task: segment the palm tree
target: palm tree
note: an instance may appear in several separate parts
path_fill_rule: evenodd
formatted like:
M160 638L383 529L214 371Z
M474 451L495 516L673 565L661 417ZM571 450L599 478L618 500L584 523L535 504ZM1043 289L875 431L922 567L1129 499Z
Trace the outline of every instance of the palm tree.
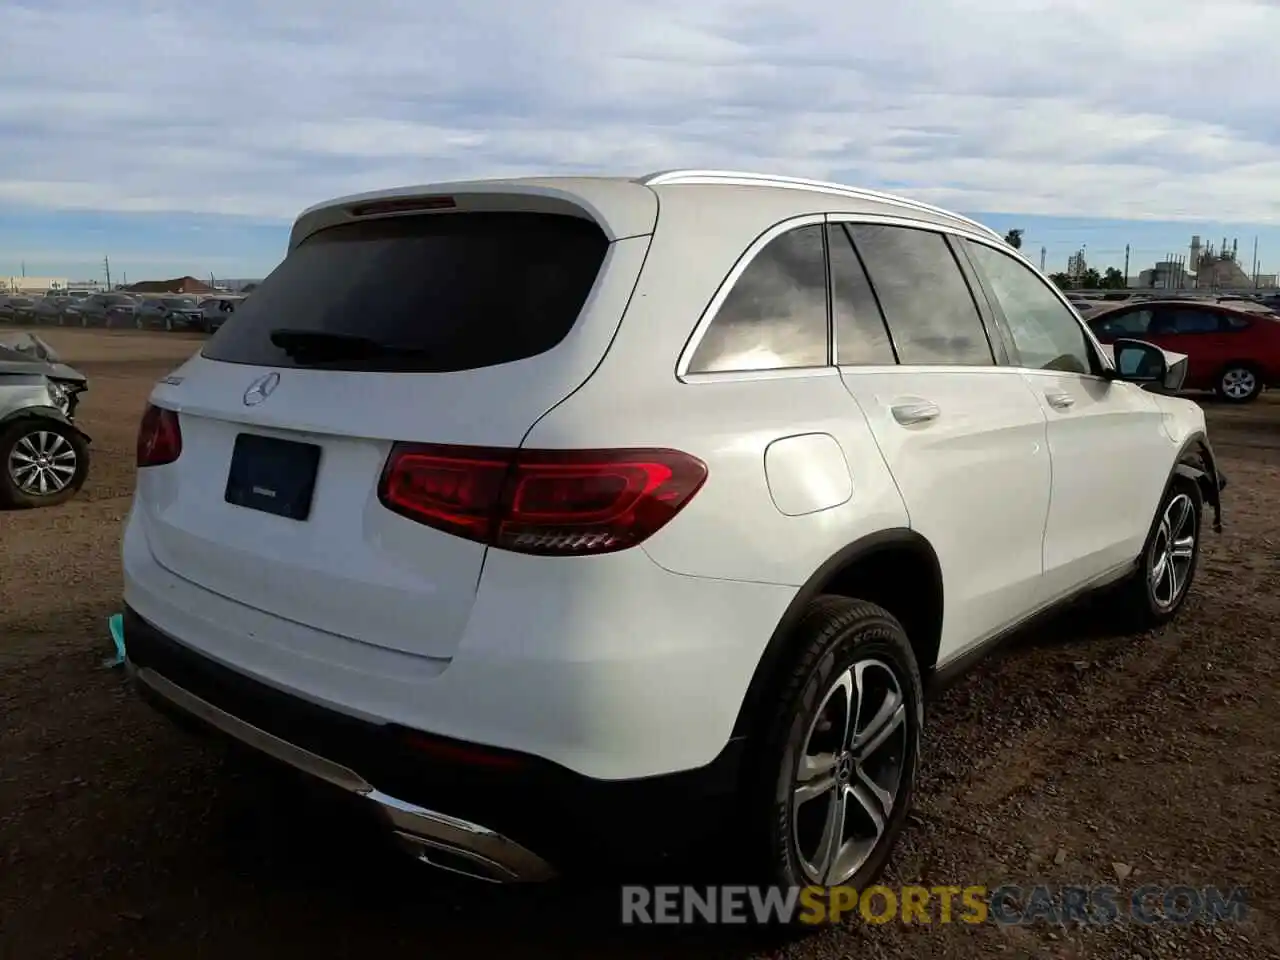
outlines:
M1005 240L1009 245L1015 249L1020 249L1022 245L1022 241L1024 229L1011 229L1006 233Z

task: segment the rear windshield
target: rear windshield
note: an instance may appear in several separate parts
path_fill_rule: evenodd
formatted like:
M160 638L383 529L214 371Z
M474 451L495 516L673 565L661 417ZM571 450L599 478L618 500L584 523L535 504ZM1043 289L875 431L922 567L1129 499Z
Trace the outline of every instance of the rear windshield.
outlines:
M202 350L206 359L277 367L322 366L327 369L447 372L491 366L532 357L554 348L571 330L597 277L609 244L597 224L571 216L522 213L458 213L395 218L341 225L318 232L301 243L237 308ZM386 356L364 349L347 357L292 355L272 342L272 333L282 331L361 338L387 348Z

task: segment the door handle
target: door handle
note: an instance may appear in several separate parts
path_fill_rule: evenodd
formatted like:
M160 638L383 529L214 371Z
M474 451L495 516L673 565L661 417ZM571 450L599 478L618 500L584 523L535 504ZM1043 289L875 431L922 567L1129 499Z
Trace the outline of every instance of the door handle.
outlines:
M940 408L931 401L920 399L913 399L900 401L891 405L891 412L897 422L903 425L911 425L929 422L937 418L940 414Z
M1057 409L1069 409L1074 405L1075 399L1071 394L1064 392L1048 391L1045 395L1050 405Z

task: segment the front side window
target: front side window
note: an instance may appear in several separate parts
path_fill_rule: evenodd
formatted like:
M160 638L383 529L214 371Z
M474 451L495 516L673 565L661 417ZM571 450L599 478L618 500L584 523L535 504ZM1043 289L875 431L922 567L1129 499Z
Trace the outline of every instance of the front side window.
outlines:
M776 237L758 252L736 281L697 346L688 368L689 373L768 370L825 366L828 361L828 312L824 226L817 224L798 227Z
M1093 352L1078 318L1034 271L1013 257L983 244L966 241L968 252L996 300L1005 318L1022 366L1033 369L1085 374L1093 373L1095 366Z
M850 224L848 229L884 315L900 363L912 365L993 365L993 353L971 290L945 237L930 230L875 224Z

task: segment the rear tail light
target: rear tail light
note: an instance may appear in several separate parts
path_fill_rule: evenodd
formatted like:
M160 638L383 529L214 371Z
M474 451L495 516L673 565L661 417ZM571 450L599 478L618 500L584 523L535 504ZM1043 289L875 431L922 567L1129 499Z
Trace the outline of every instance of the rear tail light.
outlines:
M571 556L607 553L633 547L651 536L674 517L699 489L707 477L707 466L695 457L673 450L637 449L572 451L542 450L511 450L404 444L394 447L379 484L379 499L388 509L433 528L507 550L530 554Z
M140 468L169 464L177 460L182 452L182 439L178 416L176 412L149 404L142 418L137 439L136 465Z

